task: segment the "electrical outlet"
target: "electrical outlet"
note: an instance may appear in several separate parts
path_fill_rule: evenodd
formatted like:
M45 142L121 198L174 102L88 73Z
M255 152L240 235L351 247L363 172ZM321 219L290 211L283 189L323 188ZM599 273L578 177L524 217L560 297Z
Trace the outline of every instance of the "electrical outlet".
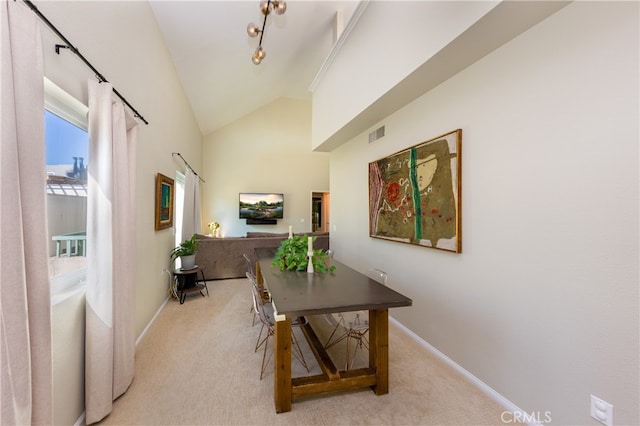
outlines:
M613 407L612 405L593 395L591 395L591 407L590 412L592 417L597 420L601 423L607 426L613 426Z

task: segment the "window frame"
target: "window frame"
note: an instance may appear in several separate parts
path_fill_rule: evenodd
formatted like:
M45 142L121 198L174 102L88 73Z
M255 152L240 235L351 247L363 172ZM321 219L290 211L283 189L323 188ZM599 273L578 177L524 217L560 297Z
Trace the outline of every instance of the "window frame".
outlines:
M87 132L88 132L88 114L89 108L81 102L66 92L44 76L44 83L45 103L43 113L43 120L44 120L44 109L75 126ZM51 305L52 307L66 300L81 291L85 290L86 266L80 268L72 269L62 274L49 278L50 285Z

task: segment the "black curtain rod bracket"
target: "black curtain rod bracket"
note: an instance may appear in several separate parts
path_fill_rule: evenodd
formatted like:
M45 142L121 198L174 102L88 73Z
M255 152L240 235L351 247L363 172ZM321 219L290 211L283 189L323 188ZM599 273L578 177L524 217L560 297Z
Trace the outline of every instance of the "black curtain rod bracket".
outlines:
M179 152L174 152L173 151L172 156L179 156L184 163L203 183L206 183L191 166L184 158Z
M81 59L87 67L89 67L94 73L99 82L109 82L79 51L38 9L32 1L28 0L22 0L65 44L55 44L55 50L57 54L60 54L60 49L68 49ZM113 92L121 99L123 103L129 107L134 114L134 116L142 121L147 125L149 124L139 112L113 87Z

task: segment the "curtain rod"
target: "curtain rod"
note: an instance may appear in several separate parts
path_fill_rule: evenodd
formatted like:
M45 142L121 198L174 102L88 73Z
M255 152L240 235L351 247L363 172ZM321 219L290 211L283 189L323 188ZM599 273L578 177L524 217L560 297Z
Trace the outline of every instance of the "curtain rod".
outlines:
M95 74L100 83L109 81L79 52L79 50L51 23L30 0L22 0L49 28L63 41L64 41L65 45L56 45L55 50L58 55L61 48L69 49L83 61ZM138 118L147 125L149 124L147 120L119 93L115 87L113 87L113 92L134 112L134 117Z
M204 183L206 183L191 166L184 158L179 152L173 152L172 155L175 156L175 155L179 156L188 168Z

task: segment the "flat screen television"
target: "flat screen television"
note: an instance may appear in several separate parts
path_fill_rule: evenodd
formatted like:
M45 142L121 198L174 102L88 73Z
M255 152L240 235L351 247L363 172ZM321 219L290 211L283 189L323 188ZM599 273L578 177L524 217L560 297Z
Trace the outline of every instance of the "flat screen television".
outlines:
M246 219L262 220L266 219L283 219L284 194L280 193L239 193L239 219Z

